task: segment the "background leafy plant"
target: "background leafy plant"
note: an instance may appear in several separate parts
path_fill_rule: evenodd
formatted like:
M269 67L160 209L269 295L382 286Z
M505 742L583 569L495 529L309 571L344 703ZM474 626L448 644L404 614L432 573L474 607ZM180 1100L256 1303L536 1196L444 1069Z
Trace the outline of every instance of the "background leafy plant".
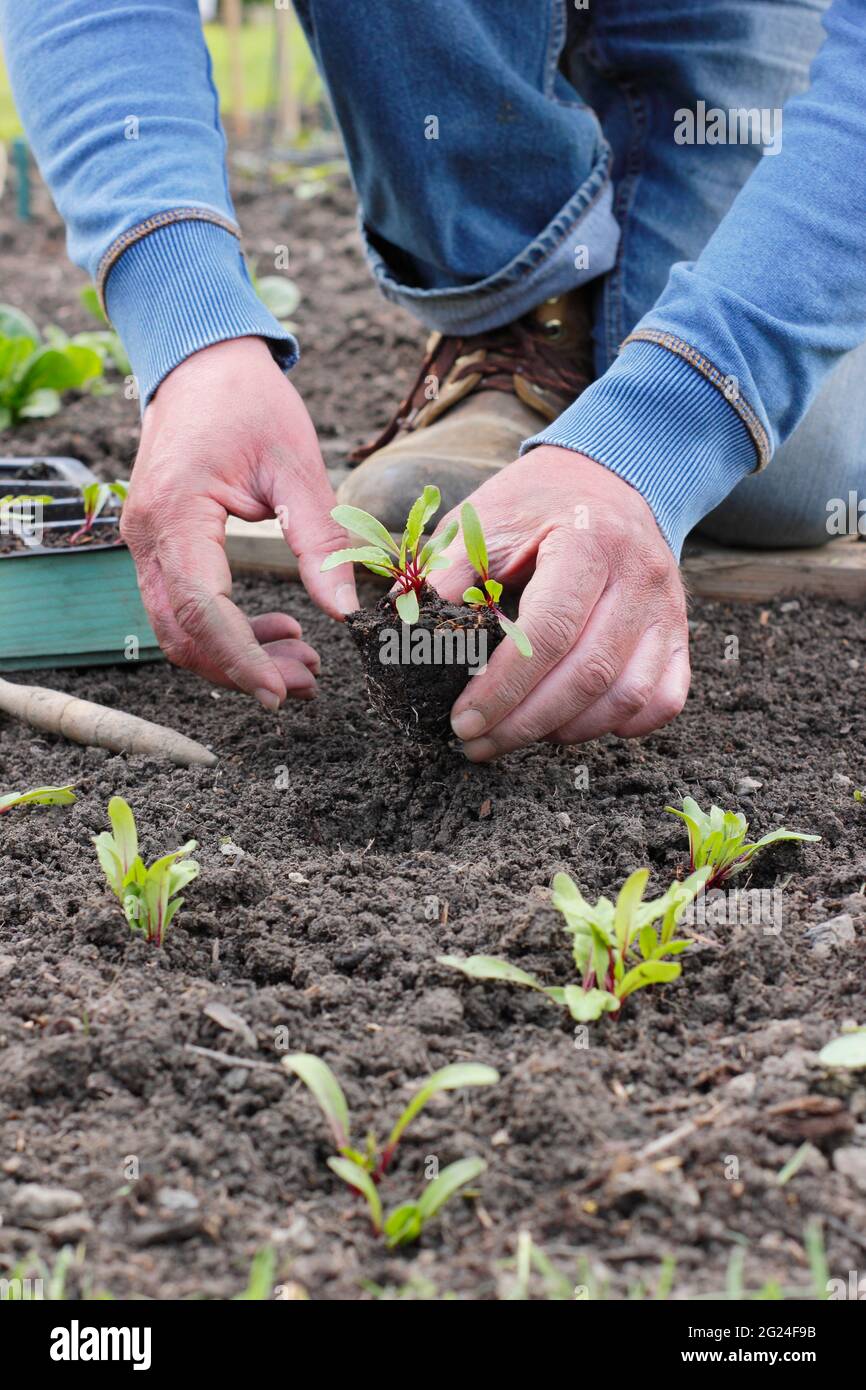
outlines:
M383 1235L391 1248L417 1240L426 1224L451 1197L486 1170L486 1163L479 1157L470 1157L450 1164L428 1183L417 1201L403 1203L385 1216L378 1187L390 1164L398 1144L407 1127L435 1094L467 1087L493 1084L499 1080L498 1073L490 1067L473 1063L451 1064L431 1075L416 1092L402 1112L381 1149L372 1133L368 1134L363 1150L352 1147L350 1139L350 1120L347 1102L336 1077L323 1060L311 1054L299 1053L283 1057L282 1065L305 1084L316 1100L331 1129L338 1155L328 1159L328 1165L335 1174L365 1198L374 1230Z
M7 428L23 419L48 417L57 413L61 406L61 393L70 389L81 388L101 377L103 368L99 354L89 347L69 342L64 346L54 346L42 342L38 328L29 316L9 305L0 305L0 429Z

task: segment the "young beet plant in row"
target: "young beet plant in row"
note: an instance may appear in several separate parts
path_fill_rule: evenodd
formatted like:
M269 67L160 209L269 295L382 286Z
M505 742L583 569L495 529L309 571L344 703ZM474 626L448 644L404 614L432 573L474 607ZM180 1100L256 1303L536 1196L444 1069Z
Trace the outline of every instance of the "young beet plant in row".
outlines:
M324 560L323 570L348 562L359 563L372 572L393 582L392 590L371 610L363 609L347 617L347 626L363 658L367 691L372 707L406 736L422 742L449 736L449 711L470 677L485 667L496 646L507 634L526 657L532 655L529 640L516 624L504 616L499 606L503 586L489 575L486 545L476 512L465 505L462 516L465 547L484 587L467 588L460 605L446 601L427 582L432 572L450 567L451 560L442 553L456 538L460 525L453 519L440 534L424 542L424 530L440 507L440 490L430 484L413 504L399 544L376 518L353 506L338 506L331 512L335 521L367 544L338 550ZM411 641L402 640L411 629Z
M199 874L199 863L186 857L198 847L194 839L147 866L138 853L138 836L133 813L124 798L116 796L109 801L108 812L112 829L93 838L96 851L110 888L121 903L128 925L154 946L163 946L169 925L185 900L176 895Z
M774 844L788 841L817 842L821 836L790 831L782 827L767 834L757 841L747 842L748 822L742 813L726 812L717 806L711 806L709 814L704 813L692 797L684 797L681 811L669 806L666 811L682 820L688 828L690 852L690 867L692 871L708 867L710 871L707 885L708 890L719 885L748 868L760 852Z
M373 1133L368 1134L363 1150L351 1145L349 1109L344 1094L334 1074L324 1061L311 1054L299 1053L283 1057L282 1065L304 1083L313 1095L330 1127L339 1154L328 1159L328 1165L335 1174L366 1200L374 1231L384 1236L390 1248L410 1243L419 1238L425 1225L452 1196L479 1177L487 1169L484 1160L475 1156L452 1163L431 1179L418 1199L396 1206L386 1217L378 1188L391 1163L400 1140L408 1126L434 1095L467 1087L490 1085L499 1081L498 1073L490 1067L472 1063L460 1063L447 1066L430 1076L417 1091L396 1122L384 1146L380 1148Z
M686 907L704 890L710 875L709 868L699 870L682 883L675 883L656 900L642 900L650 872L644 867L629 875L614 903L602 895L594 905L587 902L570 876L562 872L554 876L552 902L565 918L565 928L571 937L574 962L580 983L546 987L529 973L502 959L478 955L463 959L452 956L439 956L439 963L460 971L475 980L495 981L528 987L540 992L559 1005L565 1006L577 1022L598 1020L604 1012L618 1014L627 997L648 985L670 982L681 974L681 965L673 958L692 946L691 939L677 936L678 921Z

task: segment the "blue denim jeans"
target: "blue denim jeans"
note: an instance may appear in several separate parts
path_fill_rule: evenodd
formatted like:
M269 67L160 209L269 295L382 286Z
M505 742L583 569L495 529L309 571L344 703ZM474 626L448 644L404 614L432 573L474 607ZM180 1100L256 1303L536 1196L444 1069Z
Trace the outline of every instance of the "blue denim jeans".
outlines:
M348 150L371 268L384 294L432 329L469 334L510 322L548 297L592 281L596 371L605 372L629 331L662 293L672 263L695 260L761 157L760 146L744 142L713 146L673 143L676 111L697 106L775 110L807 85L808 68L823 38L820 20L828 0L593 0L588 9L566 0L373 0L350 6L336 0L295 0L328 89ZM763 473L747 478L702 522L701 531L727 543L772 546L826 542L828 502L862 483L866 453L866 349L865 345L849 353L825 383L809 412Z

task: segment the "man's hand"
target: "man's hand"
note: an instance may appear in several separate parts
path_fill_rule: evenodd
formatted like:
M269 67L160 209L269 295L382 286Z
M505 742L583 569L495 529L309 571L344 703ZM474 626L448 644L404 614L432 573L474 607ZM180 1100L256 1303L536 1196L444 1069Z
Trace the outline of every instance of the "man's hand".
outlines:
M491 575L510 586L525 583L518 620L532 642L533 658L523 658L509 639L500 643L485 672L471 679L452 709L452 725L471 761L485 761L541 739L570 745L612 732L623 737L643 736L674 718L685 703L690 677L685 595L676 563L646 502L629 484L590 459L563 448L541 445L485 482L470 498L480 517L488 545ZM446 598L459 602L463 589L476 581L458 537L451 549L455 562L434 579L437 588Z
M329 518L334 501L312 423L298 394L282 374L262 339L244 338L212 346L193 355L170 373L145 411L140 447L120 528L135 560L144 606L167 658L215 683L245 690L273 710L290 694L300 699L313 697L320 663L316 652L301 640L300 624L286 613L268 613L249 621L231 601L231 576L224 550L224 533L227 514L252 521L279 516L286 539L299 559L301 578L313 601L336 619L358 607L351 565L320 573L322 559L346 543L345 533Z

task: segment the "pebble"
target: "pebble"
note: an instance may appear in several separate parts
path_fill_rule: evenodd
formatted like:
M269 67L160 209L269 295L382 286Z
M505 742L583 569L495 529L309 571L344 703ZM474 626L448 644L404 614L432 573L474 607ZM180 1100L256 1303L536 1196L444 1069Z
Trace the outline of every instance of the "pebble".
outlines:
M47 1224L44 1229L47 1234L54 1244L61 1245L83 1239L92 1233L94 1226L92 1221L85 1211L70 1213Z
M848 1147L843 1147L836 1150L833 1156L833 1162L836 1170L853 1181L861 1191L866 1192L866 1148Z
M824 956L829 954L832 949L853 945L856 939L852 916L848 913L843 913L806 929L806 936L811 940L813 953Z
M731 1078L725 1085L723 1089L727 1095L739 1100L745 1100L751 1098L756 1088L757 1080L755 1072L745 1072Z
M2 954L0 957L0 979L4 979L12 973L17 963L16 957L12 955Z
M159 1205L171 1211L196 1211L199 1206L198 1198L192 1193L183 1189L163 1187L157 1191L156 1199Z
M463 1005L459 995L454 991L444 987L427 991L416 1003L412 1015L412 1022L424 1033L450 1033L459 1028L463 1021Z
M738 782L736 788L736 793L739 797L751 794L759 790L764 786L763 782L755 778L748 776L744 776Z
M832 781L837 785L844 788L850 787L852 784L852 780L849 776L837 770L832 773Z
M25 1184L17 1189L13 1194L9 1205L11 1214L16 1218L26 1218L37 1221L49 1221L83 1209L83 1200L79 1193L69 1189L32 1184Z

